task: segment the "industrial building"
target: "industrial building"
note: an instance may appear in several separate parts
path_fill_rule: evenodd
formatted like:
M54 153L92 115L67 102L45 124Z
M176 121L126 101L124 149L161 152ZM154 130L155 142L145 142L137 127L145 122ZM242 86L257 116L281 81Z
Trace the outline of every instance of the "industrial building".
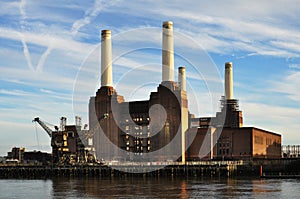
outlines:
M243 160L261 159L259 158L268 159L281 159L281 136L277 134L253 127L242 127L240 128L216 128L212 136L208 136L207 143L204 143L205 138L211 131L207 128L191 128L187 135L187 139L194 138L193 140L188 140L192 143L187 151L187 160L191 161L206 160L238 160L245 159ZM208 153L201 154L201 150ZM210 143L214 143L211 147Z
M181 161L185 162L185 137L184 135L188 128L188 103L185 85L185 67L179 67L179 82L174 82L174 56L173 33L173 23L168 21L163 23L162 78L162 82L157 86L157 91L151 93L148 100L140 101L125 102L124 97L119 95L112 85L111 34L110 30L103 30L101 34L102 38L101 47L101 87L97 92L95 97L91 97L89 104L89 120L90 128L94 135L94 144L97 154L97 158L108 160L116 160L120 159L124 160L151 161L157 160L162 161L181 158ZM171 141L175 141L169 147L165 148ZM161 109L164 109L166 114L162 114ZM166 122L160 125L161 120ZM109 139L105 141L105 136ZM151 153L151 157L147 156Z
M96 160L92 140L92 135L90 135L88 130L84 129L81 129L81 118L77 116L75 119L77 124L73 125L67 125L67 117L61 117L60 122L60 127L55 126L55 130L51 130L46 124L47 123L43 121L38 117L34 118L33 122L36 122L40 124L42 128L46 131L51 139L52 155L52 163L56 165L72 165L94 163L96 162Z
M187 151L188 160L211 159L227 159L255 159L259 158L270 159L277 159L281 158L281 135L254 127L243 127L243 119L242 112L239 108L238 100L233 98L233 69L231 61L230 62L225 63L225 96L220 100L221 104L221 111L216 113L216 117L195 118L191 118L189 131L186 136L190 146Z
M5 159L5 161L8 165L9 163L20 164L26 164L43 165L47 165L51 163L52 159L52 158L51 154L42 152L40 151L26 151L25 148L19 147L13 147L11 151L7 153L7 155Z
M152 92L147 100L126 102L123 96L119 96L112 84L111 33L108 29L101 32L101 85L96 94L89 99L89 121L91 134L93 134L95 151L98 158L110 161L117 160L139 160L150 161L157 160L164 161L176 159L183 162L187 160L206 159L233 159L254 158L281 158L281 135L253 127L243 127L243 119L242 112L239 108L238 100L233 98L233 69L231 61L225 64L225 96L221 100L221 111L217 112L215 117L206 117L196 118L189 114L186 87L186 67L179 67L178 81L174 81L174 71L173 23L169 21L163 23L162 60L162 81L158 86L156 92ZM166 111L166 118L161 114L160 107ZM206 147L205 154L201 155L201 147ZM151 157L147 155L155 153ZM159 123L165 121L163 125Z
M225 96L221 98L221 108L215 117L193 117L192 110L188 110L188 98L186 90L186 68L182 66L178 68L178 81L174 81L174 56L173 23L169 21L162 24L162 80L155 92L151 92L145 101L125 101L124 97L118 94L113 86L111 30L101 30L101 84L95 96L90 97L89 104L89 130L81 128L80 118L76 118L76 125L66 125L66 118L62 117L60 128L56 127L54 132L43 122L38 117L33 120L39 123L51 138L53 161L56 165L95 163L103 160L108 162L113 161L127 161L164 162L177 160L183 162L197 160L215 160L268 158L281 158L281 135L253 127L243 127L243 117L242 112L239 108L239 101L233 96L233 67L231 62L225 63Z

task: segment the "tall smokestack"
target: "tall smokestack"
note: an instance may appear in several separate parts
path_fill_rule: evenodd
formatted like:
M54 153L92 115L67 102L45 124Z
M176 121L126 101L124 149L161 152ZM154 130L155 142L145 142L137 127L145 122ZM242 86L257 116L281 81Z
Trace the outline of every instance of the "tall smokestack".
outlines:
M162 81L174 81L174 53L173 34L173 22L169 21L165 21L167 22L163 22L163 27L162 46Z
M225 97L226 101L228 99L234 99L233 94L233 80L232 63L230 62L226 62L225 65Z
M101 35L101 87L110 86L112 86L112 54L111 35L111 31L109 30L102 30Z
M186 91L186 71L185 67L179 67L178 70L178 81L180 88L182 91Z

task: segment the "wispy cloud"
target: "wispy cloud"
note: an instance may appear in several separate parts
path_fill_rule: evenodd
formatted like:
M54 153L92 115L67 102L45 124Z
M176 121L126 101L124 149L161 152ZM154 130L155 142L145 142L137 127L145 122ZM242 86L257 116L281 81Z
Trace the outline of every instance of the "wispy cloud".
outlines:
M75 41L69 38L65 38L53 35L38 33L26 32L22 33L16 30L5 28L1 28L0 26L0 38L3 38L16 41L20 41L20 34L24 36L26 43L31 43L37 45L60 50L63 50L67 52L76 52L80 54L85 54L90 51L93 47L93 44L91 44Z
M294 72L291 72L287 75L282 78L280 82L273 82L273 91L280 92L286 95L291 100L300 102L300 92L299 94L300 88L300 72L298 71Z
M223 92L223 87L219 90L209 90L205 83L209 82L213 85L222 85L222 74L212 73L211 66L216 73L218 67L211 64L210 57L205 53L217 54L217 61L224 62L233 57L242 61L248 58L255 62L257 57L266 58L270 65L277 64L272 69L275 75L278 65L284 62L279 75L275 76L263 71L264 76L259 80L244 67L238 68L236 73L247 73L247 79L240 76L236 85L238 92L243 88L242 96L239 96L245 117L245 123L284 133L284 140L292 140L292 136L296 136L296 129L300 128L295 119L299 119L299 89L298 58L300 54L299 15L299 2L292 0L288 2L277 0L271 2L265 1L261 2L255 1L247 2L231 0L225 3L221 0L211 1L189 1L184 3L180 0L169 1L157 0L154 4L151 0L137 1L110 1L98 0L87 2L80 1L64 3L59 0L47 1L36 1L22 0L18 1L6 1L1 4L0 16L4 18L0 28L1 51L0 78L1 82L0 93L0 108L1 132L13 132L9 140L4 133L0 134L1 142L14 143L18 137L30 134L32 128L21 126L37 115L44 118L51 123L56 123L60 114L72 118L74 111L71 102L82 115L86 120L87 104L90 95L94 95L99 86L100 51L94 49L99 42L98 24L113 31L114 79L115 83L122 82L122 88L118 86L118 93L126 95L126 100L147 99L151 91L155 90L161 79L161 21L172 20L174 25L176 56L176 64L187 65L187 80L189 85L189 110L199 116L214 115L211 110L216 111L218 104L210 99L218 99ZM31 142L35 137L31 137L26 140L17 140L16 144L26 143L31 146L36 144ZM276 95L282 95L287 104L278 104L282 99L275 100ZM259 85L269 84L269 87L257 87L253 81L261 81ZM272 104L265 104L267 97L274 98ZM139 87L134 82L145 83L144 87ZM266 112L270 113L270 118L265 116ZM181 34L187 38L177 37ZM18 124L18 128L10 128ZM281 59L281 63L275 61ZM149 76L144 78L144 74Z
M30 94L31 93L27 92L20 90L15 90L17 89L12 90L4 89L0 89L0 94L9 95L17 96L21 96L30 95Z
M118 11L129 15L139 17L146 16L150 16L155 20L160 21L166 19L171 19L176 22L174 26L192 37L201 44L209 51L225 54L239 51L243 51L248 54L253 53L257 55L268 55L278 57L283 57L287 56L294 57L299 57L299 51L294 52L296 48L300 43L300 37L296 28L298 12L296 8L297 1L291 1L287 4L277 0L271 7L268 3L255 2L247 3L247 6L244 2L233 1L230 3L224 3L219 1L220 6L216 6L217 2L200 2L194 1L184 4L180 1L173 1L171 5L163 1L159 1L154 5L149 1L143 1L143 3L139 2L127 2L116 7ZM144 9L149 7L153 9ZM113 12L114 8L110 11Z
M299 121L300 117L300 108L291 108L280 106L263 104L261 103L243 103L243 108L244 122L245 126L254 126L282 134L283 139L285 143L293 143L295 144L300 142L300 138L297 134L300 127ZM266 115L267 112L268 117L261 117L262 115Z
M289 64L289 68L294 69L300 69L300 64Z
M76 35L81 28L91 23L92 20L96 17L97 17L100 12L105 8L115 3L113 2L115 1L111 1L95 0L93 6L86 10L84 15L82 19L77 20L73 23L71 31L74 36Z

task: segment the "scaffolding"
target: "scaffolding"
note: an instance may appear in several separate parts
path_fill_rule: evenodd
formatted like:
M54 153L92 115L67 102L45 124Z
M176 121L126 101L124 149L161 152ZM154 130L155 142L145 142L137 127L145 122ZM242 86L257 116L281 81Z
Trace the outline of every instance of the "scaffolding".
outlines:
M282 145L282 158L300 158L300 145Z

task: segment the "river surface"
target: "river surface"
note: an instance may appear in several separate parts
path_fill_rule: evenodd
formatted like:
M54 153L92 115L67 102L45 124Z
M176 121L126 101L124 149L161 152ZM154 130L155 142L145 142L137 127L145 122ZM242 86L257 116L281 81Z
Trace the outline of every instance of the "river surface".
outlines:
M190 178L147 178L124 177L120 178L69 178L57 178L42 180L0 179L0 198L25 198L37 199L42 198L59 198L63 199L68 198L273 198L300 198L300 179L232 179Z

